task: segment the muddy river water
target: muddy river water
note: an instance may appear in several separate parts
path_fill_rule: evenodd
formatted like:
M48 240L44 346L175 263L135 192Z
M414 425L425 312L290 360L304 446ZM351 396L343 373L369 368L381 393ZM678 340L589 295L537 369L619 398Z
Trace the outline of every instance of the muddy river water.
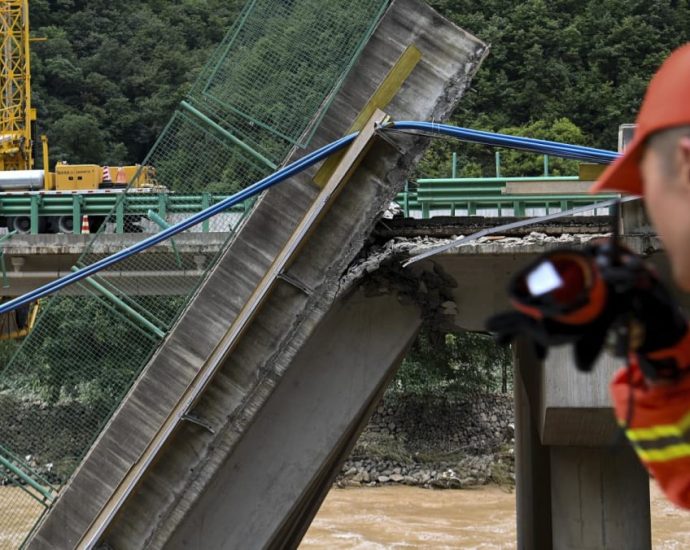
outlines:
M515 495L495 487L484 487L468 490L450 490L438 491L402 486L332 489L303 541L300 550L326 549L380 550L387 549L452 549L459 548L489 550L515 549ZM690 512L679 510L665 500L653 483L651 487L653 544L654 550L673 550L690 549Z
M487 550L515 548L515 503L513 494L492 486L463 490L432 490L403 486L388 486L373 488L332 489L299 548L303 550L329 549L367 550L402 549L476 549ZM41 513L42 507L19 488L0 487L0 550L19 547L24 537ZM653 483L651 487L653 546L655 550L690 550L690 512L679 510L665 500Z

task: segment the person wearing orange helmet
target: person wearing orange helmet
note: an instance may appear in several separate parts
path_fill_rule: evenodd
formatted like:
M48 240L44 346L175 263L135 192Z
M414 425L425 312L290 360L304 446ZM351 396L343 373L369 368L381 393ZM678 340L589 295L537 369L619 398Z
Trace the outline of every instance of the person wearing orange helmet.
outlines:
M620 247L615 238L607 242L593 244L581 250L565 249L546 253L513 277L508 290L515 309L493 316L486 326L500 341L507 342L517 335L527 336L535 345L535 350L544 357L550 346L572 343L576 368L586 371L591 369L604 345L608 332L616 335L616 355L624 357L628 364L613 376L611 391L616 417L641 461L653 475L668 498L679 506L690 509L690 324L654 271L633 253ZM622 155L607 168L592 188L593 192L607 189L643 196L648 213L670 258L674 280L682 290L690 290L690 43L672 52L651 80L637 118L635 136Z
M636 121L635 136L623 155L610 165L593 187L593 191L611 189L643 196L647 212L669 256L674 280L681 289L690 292L690 155L690 43L672 52L651 80ZM611 389L616 415L622 424L630 417L625 432L642 462L654 476L670 500L685 508L690 508L690 375L690 332L686 328L662 348L647 353L646 359L651 363L670 362L678 370L671 381L654 379L643 372L635 358L631 359L630 372L621 369L613 378ZM634 404L633 415L629 410L630 403Z

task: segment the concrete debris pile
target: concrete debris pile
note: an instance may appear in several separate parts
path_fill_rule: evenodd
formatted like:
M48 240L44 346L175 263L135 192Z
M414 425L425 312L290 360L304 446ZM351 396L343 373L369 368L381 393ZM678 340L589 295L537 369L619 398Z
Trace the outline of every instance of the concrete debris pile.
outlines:
M425 321L442 330L452 331L456 329L455 320L457 309L452 290L457 287L457 282L432 260L425 260L403 268L402 262L412 256L431 248L451 242L452 239L438 239L428 237L396 238L379 245L366 246L340 279L339 294L342 295L356 287L362 286L368 296L396 293L402 303L414 303L419 306ZM486 237L461 245L462 253L476 250L486 254L497 253L519 247L535 247L543 251L544 247L570 245L577 246L603 236L599 234L566 234L556 237L534 232L524 237Z

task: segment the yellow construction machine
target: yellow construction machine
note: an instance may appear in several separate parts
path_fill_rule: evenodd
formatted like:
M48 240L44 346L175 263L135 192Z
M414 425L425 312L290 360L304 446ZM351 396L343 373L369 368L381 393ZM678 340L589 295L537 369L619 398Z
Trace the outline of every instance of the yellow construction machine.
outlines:
M138 165L124 166L72 165L58 163L54 172L50 172L47 136L40 136L42 155L42 168L37 170L36 164L39 140L36 140L36 126L37 114L31 103L31 70L30 43L39 39L30 39L29 12L29 0L0 0L0 95L0 193L21 192L75 192L96 191L100 189L124 188L131 182L134 187L156 186L151 168L143 169Z
M92 193L99 190L110 191L126 188L130 183L136 187L155 187L155 179L152 169L133 166L70 165L58 162L54 171L50 172L48 144L46 135L36 139L36 109L32 107L30 43L29 6L29 0L0 0L0 199L17 194L69 194ZM26 336L33 326L38 310L38 302L19 310L0 316L0 340ZM27 216L19 216L0 213L0 227L7 227L6 233L0 237L4 242L14 234L28 232ZM68 223L61 219L47 217L42 219L41 232L71 231L72 217L62 216ZM42 165L40 169L36 167L36 160L40 152L42 157ZM3 267L3 287L7 285L6 273ZM0 288L0 302L5 299ZM4 251L0 247L0 260Z

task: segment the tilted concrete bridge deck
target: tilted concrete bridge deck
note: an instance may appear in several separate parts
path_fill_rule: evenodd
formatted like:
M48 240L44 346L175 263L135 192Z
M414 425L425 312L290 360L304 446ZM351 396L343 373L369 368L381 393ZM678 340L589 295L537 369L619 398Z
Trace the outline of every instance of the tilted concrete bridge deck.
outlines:
M374 138L374 122L382 120L380 111L370 121L321 190L313 183L314 169L270 190L261 199L190 304L28 543L29 549L103 545L118 548L156 547L177 548L284 548L296 546L326 493L333 475L421 321L416 307L404 307L385 323L396 297L333 304L341 275L362 246L381 210L394 196L428 144L427 137L397 136L394 144ZM415 0L394 0L315 132L311 147L316 148L343 136L362 111L371 116L378 107L396 119L446 120L487 51L485 45ZM408 75L394 98L383 82L406 52ZM305 405L292 413L284 409L289 402ZM275 475L276 466L292 472L288 477ZM351 365L352 351L357 351L357 365ZM373 358L381 358L376 369L370 369ZM340 366L336 375L325 365Z

